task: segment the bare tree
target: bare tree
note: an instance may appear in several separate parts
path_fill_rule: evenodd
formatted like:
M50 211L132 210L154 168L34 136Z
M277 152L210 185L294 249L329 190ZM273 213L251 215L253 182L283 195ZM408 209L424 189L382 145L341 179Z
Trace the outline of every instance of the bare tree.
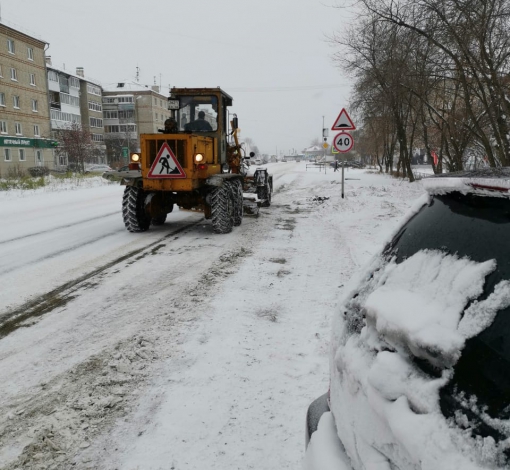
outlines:
M510 2L506 0L361 0L360 4L372 15L383 21L420 36L436 48L443 58L443 63L448 66L442 69L442 77L446 82L458 84L459 97L463 99L463 110L460 119L468 123L467 130L484 149L490 165L510 165L510 101L508 97L508 74L510 67ZM426 103L430 111L439 117L431 101ZM458 122L458 115L447 113L451 122ZM445 141L444 151L449 152Z
M54 131L56 139L59 143L58 147L56 149L57 155L67 155L68 163L80 172L84 172L86 162L90 161L94 153L94 145L91 134L88 130L84 129L80 123L72 122L65 128Z

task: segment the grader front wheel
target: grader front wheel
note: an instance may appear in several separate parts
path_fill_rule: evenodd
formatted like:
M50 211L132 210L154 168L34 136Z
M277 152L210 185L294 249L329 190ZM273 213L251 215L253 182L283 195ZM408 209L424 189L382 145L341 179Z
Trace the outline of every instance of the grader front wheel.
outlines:
M211 195L211 219L213 230L216 233L223 234L231 232L234 224L234 201L232 197L232 193L228 184L223 184L222 186L215 189Z
M152 219L145 213L144 203L145 197L145 193L142 189L132 186L126 186L123 197L122 208L123 219L126 229L131 232L142 232L148 230Z

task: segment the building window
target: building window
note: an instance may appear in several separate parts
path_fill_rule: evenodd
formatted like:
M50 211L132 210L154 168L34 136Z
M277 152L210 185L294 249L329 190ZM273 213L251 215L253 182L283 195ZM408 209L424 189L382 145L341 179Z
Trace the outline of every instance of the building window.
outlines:
M39 125L34 125L33 128L34 132L34 136L37 137L41 136L40 135Z
M104 118L107 119L118 119L118 112L116 111L105 111L104 114Z
M18 96L13 96L13 107L17 109L21 108L20 107L20 97Z
M58 82L58 75L55 71L51 70L49 70L48 73L48 78L51 82L52 81Z
M15 122L15 134L18 135L22 135L22 128L21 123L17 122Z
M4 160L7 161L11 161L11 150L7 148L5 148L4 151Z
M98 102L94 101L89 101L88 104L88 109L94 111L101 112L102 110L102 104Z
M11 80L13 81L17 81L17 70L14 68L12 68L10 69L11 73Z
M30 74L30 85L35 86L36 86L36 81L35 74L31 73Z
M80 82L78 78L74 77L69 77L69 86L73 88L79 89L80 87Z
M81 123L81 116L79 115L74 115L76 114L62 112L55 109L50 109L50 115L52 120L59 121L70 122Z
M19 161L25 161L26 159L25 154L25 150L23 149L19 149Z
M104 138L102 134L92 134L91 133L92 141L97 142L104 142Z
M7 134L7 122L5 121L0 121L0 133L5 134Z
M14 54L15 54L15 45L14 40L10 39L7 39L7 48L9 53Z
M36 162L38 163L42 163L42 151L40 150L36 150Z
M65 93L60 93L60 102L63 103L78 107L80 106L79 98Z
M92 127L99 128L103 127L103 120L101 119L90 117L90 126Z
M1 92L0 93L0 106L6 107L5 102L5 93Z
M3 78L2 69L1 63L0 65L0 78Z
M158 118L158 113L155 113L155 119L157 122Z
M33 49L29 47L27 49L27 54L28 60L29 60L33 61L34 60Z
M133 110L130 110L126 111L119 111L118 114L119 119L132 119L134 116L134 112Z
M34 112L38 112L38 101L33 99L32 100L32 111Z
M101 96L101 90L99 87L89 84L87 84L87 90L89 94L95 94L93 95Z

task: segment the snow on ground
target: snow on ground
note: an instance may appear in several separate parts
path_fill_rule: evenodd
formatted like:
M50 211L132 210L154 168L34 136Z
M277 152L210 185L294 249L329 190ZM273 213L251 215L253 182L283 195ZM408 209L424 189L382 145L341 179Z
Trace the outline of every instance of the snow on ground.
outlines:
M41 191L23 195L1 194L0 216L11 216L12 233L0 241L22 236L31 226L18 227L16 220L28 220L28 210L43 221L48 233L57 236L51 228L65 225L83 203L85 219L93 217L90 201L99 196L96 215L105 217L102 224L86 224L56 241L70 239L81 257L78 272L71 273L73 249L49 255L56 278L35 276L33 270L43 269L40 261L31 266L20 239L14 247L24 261L17 271L30 278L28 285L17 281L16 294L27 298L54 286L60 273L75 277L98 265L102 256L112 260L111 249L119 255L145 243L158 242L157 246L133 260L112 267L55 309L0 340L0 458L1 468L188 469L251 469L298 468L303 457L306 406L328 389L328 347L331 317L346 283L385 241L398 221L422 192L421 183L412 184L363 170L346 169L345 199L341 198L341 172L306 170L305 163L289 162L267 165L274 176L273 204L257 218L247 218L230 235L212 235L208 221L201 223L199 215L182 212L171 214L166 224L144 234L129 234L123 230L120 214L106 215L120 209L121 188L111 185L73 190L74 211L62 203L68 193ZM166 233L190 220L200 223L158 243ZM75 240L88 231L95 241L84 245ZM9 293L9 306L17 300ZM97 241L104 229L104 242Z

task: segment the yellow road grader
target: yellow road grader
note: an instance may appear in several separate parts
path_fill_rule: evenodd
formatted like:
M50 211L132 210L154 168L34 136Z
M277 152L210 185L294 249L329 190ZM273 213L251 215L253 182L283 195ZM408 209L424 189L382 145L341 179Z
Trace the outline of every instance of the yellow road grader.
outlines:
M250 157L246 155L238 140L238 119L234 113L230 121L228 110L233 101L232 97L219 88L172 88L167 106L172 116L165 122L165 128L156 134L140 134L140 152L130 155L129 171L123 173L121 183L126 185L122 205L123 218L126 229L131 232L147 231L151 225L162 225L175 206L190 210L202 211L207 219L211 220L212 228L215 233L230 233L234 226L240 226L245 212L258 213L258 207L270 206L273 186L272 177L265 168L258 168L252 175L248 175L247 163Z

